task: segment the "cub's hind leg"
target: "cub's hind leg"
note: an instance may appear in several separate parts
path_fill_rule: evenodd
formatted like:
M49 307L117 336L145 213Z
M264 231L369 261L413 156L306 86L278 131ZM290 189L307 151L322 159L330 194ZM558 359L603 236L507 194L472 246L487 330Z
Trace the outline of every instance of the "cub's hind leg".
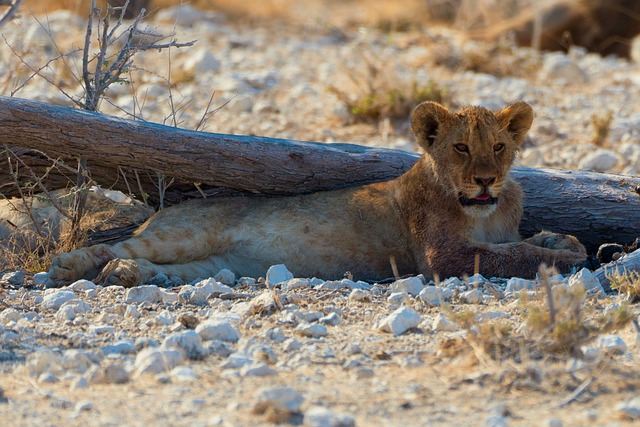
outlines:
M232 245L233 239L223 231L225 227L220 226L219 221L211 221L211 218L224 218L224 215L213 214L211 209L202 209L186 204L185 207L172 207L159 212L142 225L130 239L109 246L104 244L81 249L61 255L53 261L49 277L55 286L63 286L81 278L92 279L112 260L120 259L129 260L145 260L152 264L170 264L181 265L204 259L212 255L223 253Z
M195 261L182 264L155 264L146 259L113 259L107 264L96 278L96 283L105 286L115 285L127 287L132 287L145 282L151 279L158 274L162 273L169 277L178 277L185 282L190 282L199 278L205 279L213 276L221 269L226 267L217 261L217 257L212 257L208 259Z
M57 287L69 284L75 281L83 278L90 279L94 278L108 262L116 257L111 247L103 244L93 246L79 249L68 253L64 253L55 258L52 262L49 274L50 285Z

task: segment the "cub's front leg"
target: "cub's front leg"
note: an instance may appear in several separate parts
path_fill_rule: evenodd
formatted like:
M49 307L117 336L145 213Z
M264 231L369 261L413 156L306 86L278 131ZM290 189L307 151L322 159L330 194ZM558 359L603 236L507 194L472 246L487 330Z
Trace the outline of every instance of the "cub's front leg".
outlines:
M438 273L440 277L471 275L475 273L475 260L479 255L479 272L486 277L511 277L534 278L541 264L553 266L563 273L570 272L573 268L582 264L586 258L586 252L582 246L569 249L552 249L535 245L525 241L521 242L498 244L468 244L461 242L448 247L446 251L441 248L434 248L427 250L426 256L428 264L433 273Z
M554 233L547 231L543 231L522 241L540 247L558 250L567 250L586 255L586 250L576 237L570 235Z

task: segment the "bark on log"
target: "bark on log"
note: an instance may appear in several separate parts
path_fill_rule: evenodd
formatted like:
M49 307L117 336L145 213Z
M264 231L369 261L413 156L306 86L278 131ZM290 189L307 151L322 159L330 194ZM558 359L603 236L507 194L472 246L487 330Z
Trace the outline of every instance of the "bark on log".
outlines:
M157 202L157 175L162 174L177 180L166 193L166 201L172 203L201 194L193 183L200 183L207 194L247 192L275 195L292 195L356 185L395 178L411 167L419 159L417 155L394 150L371 148L349 144L326 144L249 136L238 136L189 131L155 124L128 120L49 104L12 98L0 97L0 142L11 145L22 161L39 176L49 171L43 182L49 188L69 187L71 175L48 170L52 164L47 155L72 165L79 154L87 159L94 180L104 187L138 194L139 187ZM544 169L514 168L513 175L522 185L525 193L525 213L521 226L522 235L528 236L542 229L576 235L592 252L603 242L631 243L640 233L640 178L588 172ZM8 173L7 156L0 158L0 192L7 196L16 195L12 185L1 185L14 180ZM22 166L19 170L21 181L31 179L31 173ZM140 185L134 176L133 170L138 170ZM126 171L127 184L119 172ZM46 155L29 150L38 150Z

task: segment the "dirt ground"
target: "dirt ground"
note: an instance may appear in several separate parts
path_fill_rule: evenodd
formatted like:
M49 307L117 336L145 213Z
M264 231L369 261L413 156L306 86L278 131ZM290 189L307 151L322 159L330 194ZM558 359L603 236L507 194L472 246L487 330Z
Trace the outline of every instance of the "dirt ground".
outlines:
M453 284L446 304L436 306L414 292L395 292L388 283L361 290L349 280L333 288L307 282L271 291L260 280L209 295L197 304L177 295L191 285L159 290L160 299L134 300L126 289L93 287L48 290L35 282L31 270L23 281L0 280L0 426L114 425L247 426L282 424L317 426L617 426L636 425L640 419L640 332L629 319L638 319L639 307L623 294L587 295L581 302L569 336L572 344L549 348L560 340L551 326L541 333L533 323L534 304L547 313L540 279L532 292L507 292L505 278ZM406 118L358 121L330 87L353 94L373 76L354 82L349 73L364 70L369 57L371 69L393 84L436 79L445 90L449 106L475 104L498 108L517 97L532 102L538 116L518 164L574 168L596 166L607 172L640 174L639 66L626 60L600 57L577 50L563 57L500 45L487 46L466 41L457 28L437 28L415 24L423 11L417 2L410 2L414 15L406 31L396 32L380 16L393 16L396 24L407 21L407 8L399 11L394 2L333 2L326 10L315 1L308 12L287 2L269 1L250 10L219 0L215 14L179 28L181 40L199 39L198 51L173 52L174 82L159 77L168 57L141 56L140 69L153 70L135 84L114 88L103 106L105 112L125 116L133 95L154 98L145 105L148 121L167 121L166 89L171 86L182 99L190 99L181 116L184 126L194 128L213 88L218 105L226 104L209 123L209 131L333 142L343 141L416 151ZM192 337L200 354L182 356L176 366L167 366L169 353L161 353L158 371L143 373L145 349L171 350L170 337ZM204 339L188 335L198 325L219 317L236 329L239 339ZM282 410L279 402L257 405L262 389L294 388L303 401L292 410ZM402 307L416 312L420 320L398 335L382 331L378 325ZM36 79L15 95L69 105L54 88ZM7 77L4 96L30 73L14 67L6 48L0 62ZM10 36L42 42L30 55L41 60L51 43L26 30ZM66 33L61 45L82 39L82 28L56 17ZM615 113L602 139L594 138L594 118L606 117L607 110ZM615 328L601 322L623 307L627 321ZM583 161L594 151L612 161L605 167ZM189 61L194 56L214 70L194 73ZM50 295L66 293L66 302L47 306ZM327 328L314 337L302 329L312 324ZM467 300L464 293L477 288L482 293L478 301ZM176 23L157 20L162 29L176 29ZM200 58L204 51L215 52L215 60ZM79 88L63 79L70 94ZM270 304L255 307L265 297ZM443 326L443 316L455 325ZM186 354L189 346L177 345Z

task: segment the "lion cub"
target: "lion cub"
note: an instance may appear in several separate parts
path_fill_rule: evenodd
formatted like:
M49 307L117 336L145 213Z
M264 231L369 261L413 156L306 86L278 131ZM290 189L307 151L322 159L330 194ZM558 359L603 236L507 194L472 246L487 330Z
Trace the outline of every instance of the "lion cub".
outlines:
M393 180L351 188L290 197L272 198L250 197L191 201L160 211L137 230L134 237L111 246L98 245L63 254L53 261L49 278L58 286L83 278L94 278L107 285L135 286L159 273L179 277L185 281L209 277L225 267L242 276L261 277L272 264L284 263L298 277L341 278L347 270L358 280L379 280L394 276L389 258L394 257L400 275L422 273L428 277L437 273L441 278L473 273L475 257L479 255L479 270L484 276L533 277L542 262L565 271L586 258L586 250L574 237L544 232L522 242L517 229L523 212L521 187L509 177L509 170L533 119L533 110L526 102L516 102L496 113L477 106L453 112L434 102L424 102L414 109L411 121L412 129L425 154L408 172Z

